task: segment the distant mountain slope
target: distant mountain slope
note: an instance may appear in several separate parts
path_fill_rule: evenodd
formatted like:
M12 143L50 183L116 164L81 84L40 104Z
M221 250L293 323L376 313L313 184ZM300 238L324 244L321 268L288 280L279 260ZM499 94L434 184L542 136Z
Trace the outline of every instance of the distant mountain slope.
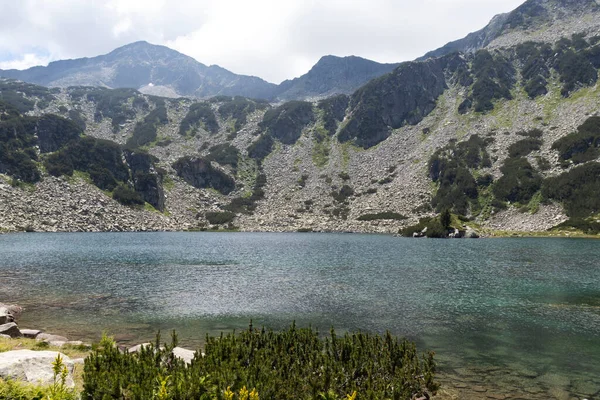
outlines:
M463 38L449 43L420 57L417 61L437 57L456 52L470 53L489 46L494 47L513 45L529 40L553 42L564 36L576 33L590 33L600 25L600 6L596 0L528 0L511 12L495 16L486 27L470 34ZM499 38L504 39L497 43L493 42Z
M349 94L372 79L390 72L400 64L382 64L356 56L340 57L329 55L323 57L312 67L310 71L300 77L282 82L278 87L277 98L281 100L287 100L303 98L321 98L336 94Z
M357 57L345 57L325 56L305 75L276 85L252 76L238 75L216 65L207 66L190 57L163 46L154 45L141 41L118 48L108 54L95 57L52 62L46 67L39 66L23 70L0 70L0 76L51 87L88 86L97 86L109 88L134 88L148 94L172 97L187 96L205 98L221 95L266 99L275 101L282 100L320 98L335 94L349 94L370 80L393 70L398 64L383 64Z
M76 86L99 86L111 88L140 88L151 84L151 87L165 87L171 89L176 95L185 96L208 97L219 95L237 95L262 98L270 98L277 86L256 77L238 75L218 66L207 66L187 56L166 47L154 45L141 41L121 47L108 54L95 57L52 62L46 67L34 67L23 71L15 70L0 71L0 75L6 77L47 86L61 87Z

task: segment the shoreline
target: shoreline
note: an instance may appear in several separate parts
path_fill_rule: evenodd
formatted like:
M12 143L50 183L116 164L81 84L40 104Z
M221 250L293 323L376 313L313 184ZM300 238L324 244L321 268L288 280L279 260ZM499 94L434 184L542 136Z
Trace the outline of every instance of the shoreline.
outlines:
M404 238L397 233L370 231L366 230L362 231L332 230L325 231L311 230L250 230L236 229L232 230L224 229L207 229L203 230L189 229L181 230L112 230L92 231L76 230L50 231L0 230L0 235L22 234L31 233L39 234L50 233L58 234L91 233L201 233L271 233L288 234L292 233L315 234L345 234L394 236ZM515 238L559 238L600 239L600 235L594 235L573 231L502 231L488 230L484 228L477 231L482 235L478 239ZM433 239L424 237L418 238L407 238L405 239Z

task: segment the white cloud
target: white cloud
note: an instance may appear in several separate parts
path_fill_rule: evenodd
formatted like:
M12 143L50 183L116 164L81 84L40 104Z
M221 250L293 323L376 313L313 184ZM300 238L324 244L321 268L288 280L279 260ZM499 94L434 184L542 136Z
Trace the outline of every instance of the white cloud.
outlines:
M0 69L8 70L9 69L16 69L20 70L30 68L30 67L42 65L43 66L47 65L51 61L51 57L47 56L45 57L32 53L26 53L19 59L12 59L14 60L0 62Z
M405 0L205 0L100 0L92 1L70 0L0 0L0 15L7 16L0 27L0 60L15 55L0 64L1 69L8 65L25 68L36 62L45 63L49 60L90 56L106 53L122 45L139 40L166 45L193 57L206 65L217 64L236 73L254 75L276 82L303 74L324 54L356 55L382 62L397 62L416 58L426 52L481 28L497 13L511 11L523 0L421 0L417 2ZM39 54L50 54L49 58Z

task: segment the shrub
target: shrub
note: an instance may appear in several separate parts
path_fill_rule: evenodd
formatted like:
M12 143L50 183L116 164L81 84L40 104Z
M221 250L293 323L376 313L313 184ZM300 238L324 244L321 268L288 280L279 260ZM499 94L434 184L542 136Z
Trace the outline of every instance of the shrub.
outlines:
M574 168L568 172L556 177L548 178L544 181L542 188L542 194L543 198L556 200L562 202L568 216L572 218L585 218L596 213L600 212L600 198L597 193L600 193L600 163L596 162L591 162Z
M564 97L566 97L579 86L590 86L596 83L598 77L598 73L594 67L581 51L577 53L570 49L561 50L557 49L558 55L554 66L559 73L561 82L563 82L563 86L561 92Z
M235 172L236 168L237 170L239 156L239 152L237 148L227 143L216 145L211 147L209 155L205 158L210 161L214 161L222 165L231 165Z
M362 221L385 220L404 220L408 218L403 215L395 212L385 211L387 212L382 212L370 214L365 214L358 217L357 220Z
M253 143L248 147L247 151L249 157L257 160L260 162L270 154L274 145L274 141L272 137L268 134L263 134Z
M352 394L351 398L394 399L408 399L430 393L435 393L439 386L435 381L436 365L431 352L420 356L414 343L398 339L387 333L383 336L357 333L338 336L333 330L324 338L311 328L301 329L293 325L288 330L277 332L250 328L239 333L206 338L205 356L196 356L189 365L173 356L172 350L177 344L176 336L161 349L159 336L154 345L146 347L136 354L121 353L112 343L104 343L85 360L83 398L127 398L137 400L155 398L158 392L166 399L192 399L233 398L233 392L243 392L252 400L257 399L259 393L261 399L336 398ZM255 388L253 398L244 388Z
M498 199L513 202L525 203L529 201L537 191L541 188L542 180L540 176L525 158L508 158L505 162L501 169L503 176L496 181L492 189L494 194Z
M234 213L227 211L223 211L225 212L208 212L205 214L205 218L207 219L210 224L217 225L225 224L231 222L232 222L236 215Z
M295 101L290 101L278 107L269 110L264 114L263 119L259 125L263 131L278 139L285 144L294 144L300 137L304 128L314 120L314 116L311 102Z
M317 108L322 112L323 126L330 136L333 136L336 132L338 124L344 119L345 113L349 103L349 98L345 95L338 95L322 100L317 103Z
M331 194L335 201L339 203L345 203L350 196L354 195L354 190L348 185L343 185L341 189L338 191L333 191Z
M139 194L130 187L123 184L119 184L114 190L112 195L113 199L124 205L130 206L139 205L143 205L144 201Z
M167 125L169 121L167 115L167 111L165 106L164 99L157 103L157 107L153 110L141 121L136 124L132 137L127 140L126 147L133 149L155 141L157 137L157 129L160 124Z
M240 130L247 121L247 116L257 110L262 110L267 108L268 104L251 100L243 97L237 96L232 99L231 97L221 96L218 102L225 102L217 110L224 120L230 118L234 121L234 131ZM216 98L211 99L216 101Z
M540 150L542 144L542 140L533 138L527 138L514 143L508 147L509 157L513 158L518 157L522 157L526 156L532 152L532 151L536 151Z
M596 159L600 154L600 117L590 117L581 125L577 128L577 132L572 133L560 139L553 143L552 149L558 150L561 159L566 160L571 160L576 164Z
M212 134L218 133L219 127L216 117L209 103L199 102L191 105L187 114L182 121L180 125L179 134L184 136L190 133L193 137L197 132L198 127L202 126L207 131Z

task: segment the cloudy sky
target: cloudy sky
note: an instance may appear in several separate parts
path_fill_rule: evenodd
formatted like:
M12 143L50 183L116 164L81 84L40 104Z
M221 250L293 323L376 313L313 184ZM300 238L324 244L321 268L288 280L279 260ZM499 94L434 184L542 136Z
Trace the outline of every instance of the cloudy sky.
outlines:
M396 62L414 59L426 52L481 28L496 14L512 10L525 0L214 0L0 0L0 69L22 69L60 59L86 57L107 53L119 46L140 40L168 46L190 56L207 65L217 64L239 74L255 75L274 83L303 74L324 55L356 55L382 62Z

